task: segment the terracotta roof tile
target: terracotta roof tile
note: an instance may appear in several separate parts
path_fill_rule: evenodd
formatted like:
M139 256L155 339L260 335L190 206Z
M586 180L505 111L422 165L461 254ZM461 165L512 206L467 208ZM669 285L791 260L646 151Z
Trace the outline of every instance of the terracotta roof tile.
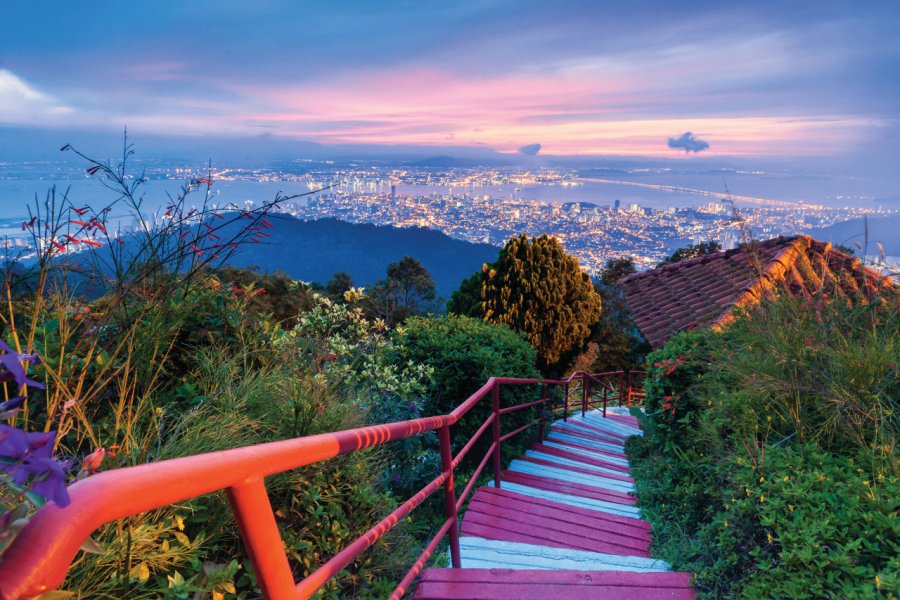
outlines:
M687 260L631 275L621 280L620 284L636 324L654 348L662 346L674 332L700 325L723 325L732 317L733 307L755 302L778 286L792 293L808 295L821 286L824 280L837 281L846 293L854 293L862 287L868 294L885 285L893 287L890 280L863 266L858 259L833 249L829 245L806 236L780 237L739 248Z

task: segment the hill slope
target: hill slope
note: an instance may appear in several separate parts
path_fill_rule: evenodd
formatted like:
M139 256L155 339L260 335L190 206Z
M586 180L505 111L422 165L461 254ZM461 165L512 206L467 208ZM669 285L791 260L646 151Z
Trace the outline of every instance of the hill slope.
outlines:
M499 249L486 244L475 244L453 239L438 231L418 228L398 228L365 224L353 224L333 219L307 221L276 215L270 218L275 224L268 244L246 244L229 262L236 266L257 266L263 271L282 270L294 278L306 281L324 283L337 271L348 271L356 286L367 286L384 277L389 263L398 261L406 255L418 259L430 273L436 284L438 294L446 298L457 288L462 280L481 268L483 263L496 260Z
M881 243L886 254L890 256L900 256L900 215L892 215L892 216L868 219L868 253L872 255L877 254L876 242ZM854 242L861 244L865 244L865 225L863 219L855 219L838 223L828 227L810 230L808 234L819 240L853 247ZM862 253L857 251L858 256Z

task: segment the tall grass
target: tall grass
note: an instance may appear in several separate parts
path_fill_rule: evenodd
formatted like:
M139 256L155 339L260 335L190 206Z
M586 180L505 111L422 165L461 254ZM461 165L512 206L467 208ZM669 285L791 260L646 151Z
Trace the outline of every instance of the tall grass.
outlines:
M897 452L900 349L900 307L896 291L889 288L873 298L845 296L827 288L810 298L783 296L768 299L741 315L723 332L700 331L678 334L662 349L648 356L647 437L629 441L640 504L653 523L656 554L697 575L694 582L700 597L880 597L900 586L900 530L896 502L900 489L900 463Z

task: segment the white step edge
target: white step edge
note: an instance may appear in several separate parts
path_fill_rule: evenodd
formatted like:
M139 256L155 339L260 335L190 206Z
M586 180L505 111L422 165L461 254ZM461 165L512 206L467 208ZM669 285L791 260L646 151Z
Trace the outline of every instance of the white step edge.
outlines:
M585 509L631 518L641 519L641 510L635 506L615 503L557 492L544 490L520 484L503 481L500 489L523 495Z
M623 556L562 548L558 548L515 542L489 540L482 538L465 536L460 538L461 567L466 568L488 568L522 570L526 569L595 571L608 570L640 572L665 572L671 568L669 564L662 560L633 556Z
M542 444L548 447L566 451L575 454L582 455L589 458L606 461L606 462L627 467L629 466L627 459L623 459L596 452L589 451L582 448L575 448L549 440L545 438Z
M580 468L601 474L623 475L627 476L628 474L615 470L573 460L542 452L538 450L526 450L524 456L530 458L553 462L560 465Z
M594 475L590 475L571 471L564 468L552 467L515 459L509 464L508 471L549 478L559 481L589 486L600 489L626 493L635 491L635 486L629 483Z

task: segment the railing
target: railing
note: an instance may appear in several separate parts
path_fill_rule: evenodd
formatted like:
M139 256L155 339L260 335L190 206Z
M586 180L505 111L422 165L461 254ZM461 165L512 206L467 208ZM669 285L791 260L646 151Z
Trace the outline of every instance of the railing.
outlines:
M27 598L60 587L82 543L102 524L225 489L262 595L269 599L308 598L436 491L443 486L447 518L390 596L394 600L402 597L446 535L448 539L452 566L460 568L460 556L457 515L491 459L495 488L501 485L501 443L537 424L542 440L545 422L560 408L568 419L570 385L582 383L582 414L588 409L592 386L603 391L604 412L609 393L616 389L618 400L632 398L631 379L619 372L602 374L576 373L564 380L493 378L449 414L257 445L105 471L73 484L69 489L71 504L63 510L50 502L39 510L19 533L0 561L0 600ZM265 477L341 455L434 430L438 431L442 472L420 491L304 579L295 583L265 486ZM491 413L456 455L452 454L450 428L487 396L491 403ZM458 466L489 428L493 440L458 499L453 478ZM501 389L505 386L541 385L540 399L501 409ZM501 416L538 405L543 410L537 419L501 436ZM549 385L564 388L564 405L546 410ZM613 377L619 378L616 386L605 387Z
M623 370L593 374L579 374L580 390L576 388L576 393L581 393L581 411L583 416L588 410L602 406L602 415L606 417L607 406L612 403L629 407L643 404L644 395L642 383L647 372L635 370ZM567 417L568 408L564 412L564 421Z

